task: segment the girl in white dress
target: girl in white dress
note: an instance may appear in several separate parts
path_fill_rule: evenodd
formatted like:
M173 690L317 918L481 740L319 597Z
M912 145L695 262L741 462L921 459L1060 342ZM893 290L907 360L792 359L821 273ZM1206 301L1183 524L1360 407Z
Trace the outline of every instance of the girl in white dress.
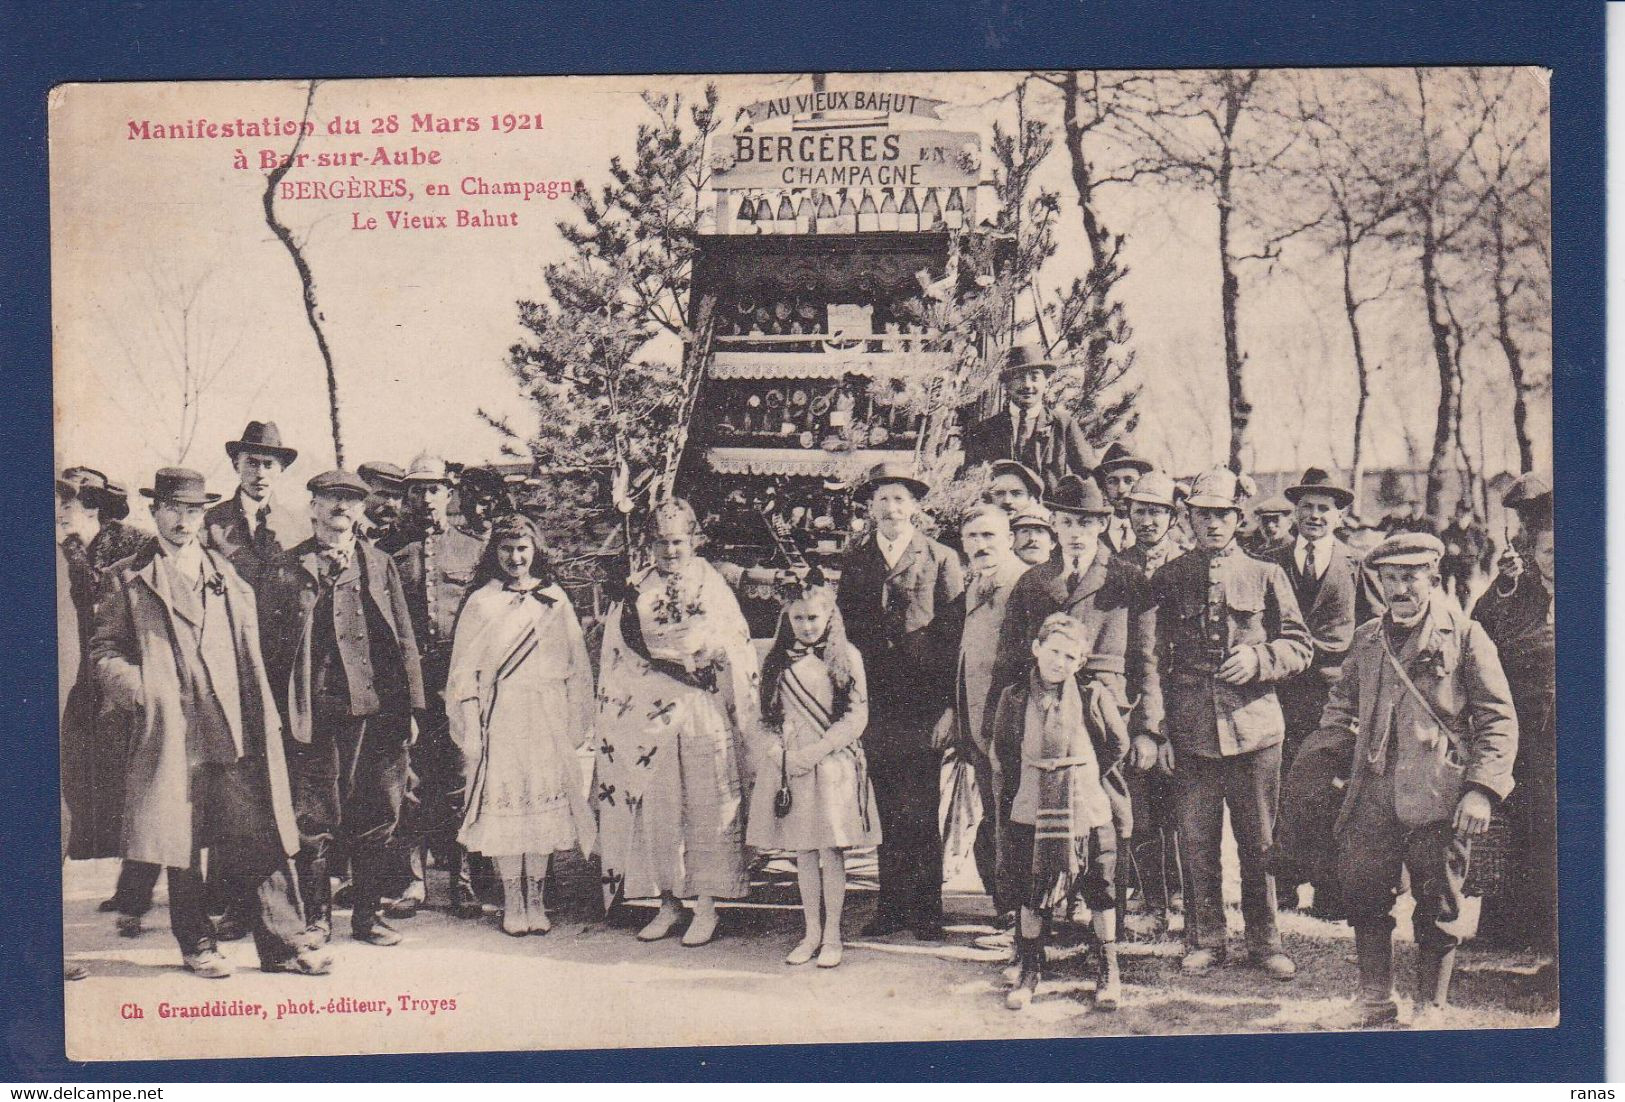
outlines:
M504 891L503 931L516 937L552 928L542 903L545 879L553 852L594 851L595 833L576 750L593 737L595 710L593 677L582 633L570 600L551 578L536 525L524 516L508 516L496 522L456 627L446 698L451 736L465 758L466 810L457 840L469 849L494 858Z
M795 851L805 920L805 935L785 959L791 965L805 964L816 956L819 967L836 967L842 958L841 922L846 884L844 849L879 845L881 833L860 739L869 721L862 656L846 639L833 592L816 568L802 582L792 583L782 610L774 643L763 664L757 774L748 820L747 843L758 849Z

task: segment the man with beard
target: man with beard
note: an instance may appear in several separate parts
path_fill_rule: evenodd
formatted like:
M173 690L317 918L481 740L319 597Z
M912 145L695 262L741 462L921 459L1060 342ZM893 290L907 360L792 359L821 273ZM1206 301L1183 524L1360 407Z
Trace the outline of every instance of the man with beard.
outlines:
M1041 346L1029 344L1012 347L1000 374L1008 404L997 414L971 426L964 434L965 469L1003 459L1016 460L1039 475L1046 490L1052 490L1067 472L1085 476L1094 466L1095 454L1078 422L1065 412L1047 410L1044 403L1049 377L1058 367Z
M371 490L364 504L365 525L362 531L362 536L387 553L392 553L403 544L399 537L399 529L403 520L405 471L396 465L388 462L373 461L360 464L357 473Z
M369 487L351 472L335 469L309 480L313 536L281 555L267 571L260 589L261 627L271 685L284 712L289 763L300 841L296 865L308 922L325 938L331 935L332 905L329 859L340 846L349 857L353 875L351 928L356 940L383 947L398 944L402 936L383 920L381 909L389 845L398 826L407 785L408 750L425 704L417 643L397 569L390 558L355 535Z
M465 782L462 754L451 740L443 699L457 617L484 550L483 534L454 525L449 518L450 477L441 458L424 453L414 459L405 477L412 538L392 554L399 571L420 652L428 711L422 732L411 750L411 767L419 783L397 839L397 873L406 886L389 911L395 917L408 917L427 901L424 871L429 852L449 874L449 906L456 917L473 918L483 913L475 894L468 852L455 841L462 817ZM493 499L481 493L473 471L465 472L461 492L464 517L488 528Z

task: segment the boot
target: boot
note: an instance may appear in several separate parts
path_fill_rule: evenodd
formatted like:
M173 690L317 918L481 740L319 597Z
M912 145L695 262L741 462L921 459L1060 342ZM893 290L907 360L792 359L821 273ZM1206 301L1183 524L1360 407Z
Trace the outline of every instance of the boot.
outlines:
M1097 963L1097 984L1094 1004L1096 1009L1103 1011L1114 1011L1119 1008L1121 999L1121 984L1117 943L1113 941L1103 941L1098 944Z
M305 920L311 943L319 946L330 941L332 926L333 895L325 857L301 857L295 861L298 885L305 910Z
M522 877L503 876L502 881L504 900L501 927L506 934L517 937L523 936L529 933L530 929L524 881Z
M1393 993L1393 956L1391 931L1378 927L1355 927L1356 953L1359 971L1359 991L1353 1002L1333 1014L1333 1020L1322 1023L1328 1028L1351 1029L1370 1029L1391 1024L1397 1020L1397 1006Z
M1415 1006L1411 1023L1413 1028L1439 1028L1448 999L1450 985L1452 981L1456 949L1452 947L1443 951L1419 947L1417 960Z
M1005 1004L1009 1010L1024 1010L1034 998L1041 979L1044 949L1041 940L1022 937L1017 931L1017 948L1020 965L1020 972L1015 985L1006 995Z
M529 932L535 934L546 934L553 928L545 908L545 876L532 876L527 866L525 877L526 906L528 914Z
M470 856L466 848L456 844L451 865L449 888L451 913L454 917L466 919L482 917L483 909L472 885L472 873Z

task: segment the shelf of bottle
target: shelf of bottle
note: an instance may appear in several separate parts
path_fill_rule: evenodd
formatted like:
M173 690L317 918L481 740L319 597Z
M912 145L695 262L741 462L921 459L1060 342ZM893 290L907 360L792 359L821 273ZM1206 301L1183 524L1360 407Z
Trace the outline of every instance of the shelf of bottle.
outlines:
M715 189L716 205L701 218L697 231L704 235L802 235L939 231L975 227L979 201L987 211L995 208L991 181L979 185L895 187L787 187L764 189Z
M707 463L713 473L721 475L753 475L757 476L814 477L857 479L870 468L882 462L909 464L914 461L913 449L867 449L828 451L818 448L727 446L714 446L707 450Z
M955 360L953 352L920 350L921 336L878 335L850 341L819 335L809 336L764 337L758 336L717 338L709 374L715 380L814 379L838 380L850 374L866 377L913 378L952 370ZM766 344L781 350L785 345L802 344L805 351L762 351L752 347ZM853 344L853 348L840 348L838 344Z

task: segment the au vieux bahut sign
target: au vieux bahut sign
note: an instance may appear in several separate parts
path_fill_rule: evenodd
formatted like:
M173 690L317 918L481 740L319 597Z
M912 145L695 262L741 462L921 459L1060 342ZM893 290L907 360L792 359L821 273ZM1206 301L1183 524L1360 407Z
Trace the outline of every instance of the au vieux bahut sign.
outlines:
M978 175L980 136L973 132L941 130L894 130L884 125L835 124L827 128L765 132L748 128L725 135L713 158L713 186L724 190L811 187L975 187ZM754 122L790 119L803 112L882 112L935 118L940 101L902 94L852 90L781 97L754 103L740 111Z

